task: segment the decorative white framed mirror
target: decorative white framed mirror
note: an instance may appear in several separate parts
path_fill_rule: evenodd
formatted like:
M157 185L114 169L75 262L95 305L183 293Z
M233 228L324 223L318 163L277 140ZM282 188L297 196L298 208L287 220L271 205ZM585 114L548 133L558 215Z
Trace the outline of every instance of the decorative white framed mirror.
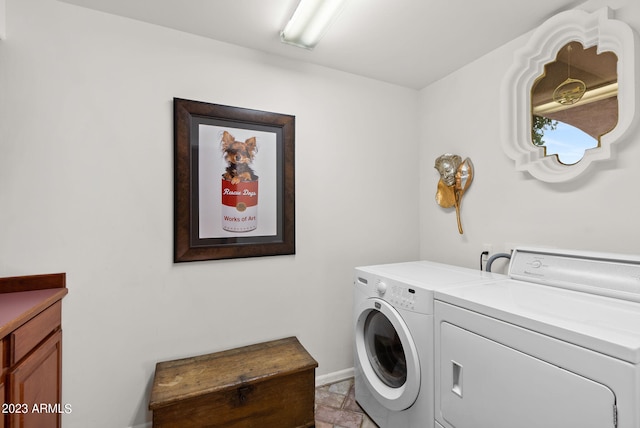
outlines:
M608 159L612 156L611 145L622 138L631 127L635 117L635 41L632 29L622 21L614 20L612 9L605 8L592 13L579 10L566 11L549 19L534 31L527 44L516 52L514 63L506 73L501 90L502 97L501 116L505 121L502 131L502 143L505 153L515 161L517 171L527 171L537 179L547 182L560 182L573 179L586 170L592 162Z

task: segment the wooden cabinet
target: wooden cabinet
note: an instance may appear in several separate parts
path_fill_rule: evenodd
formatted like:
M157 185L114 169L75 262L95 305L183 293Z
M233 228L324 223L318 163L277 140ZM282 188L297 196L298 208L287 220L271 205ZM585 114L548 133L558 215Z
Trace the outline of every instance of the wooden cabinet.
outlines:
M5 426L5 422L4 424L5 419L4 414L0 414L0 428L4 428ZM5 395L5 391L4 384L0 382L0 397L4 397Z
M5 391L5 373L7 368L8 362L8 358L5 351L6 348L4 344L5 340L0 337L0 399L2 400L2 404L4 405ZM0 408L0 428L5 428L5 415Z
M61 427L61 413L65 410L61 403L61 347L62 332L58 330L8 373L8 383L11 389L10 394L12 402L28 404L27 412L23 414L13 413L9 415L9 427Z
M0 428L59 428L61 424L61 416L66 410L61 398L62 338L61 321L62 299L67 293L64 274L56 274L26 277L0 278L0 360L1 364L0 379L0 398L2 398L2 414L0 414Z

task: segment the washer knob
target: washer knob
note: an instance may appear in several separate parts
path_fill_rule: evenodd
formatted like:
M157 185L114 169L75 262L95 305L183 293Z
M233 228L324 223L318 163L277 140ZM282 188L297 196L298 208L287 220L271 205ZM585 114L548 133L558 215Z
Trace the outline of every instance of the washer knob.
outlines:
M381 282L378 282L376 287L378 294L382 296L383 295L386 293L387 289L387 285L383 282L379 281Z

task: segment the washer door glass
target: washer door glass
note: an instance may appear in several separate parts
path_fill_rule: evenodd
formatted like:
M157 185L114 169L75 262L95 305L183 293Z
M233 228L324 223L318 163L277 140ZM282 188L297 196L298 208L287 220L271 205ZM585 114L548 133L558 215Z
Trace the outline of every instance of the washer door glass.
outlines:
M421 377L419 358L416 345L405 321L397 310L387 302L378 298L369 298L362 301L356 306L355 326L355 367L356 377L365 383L369 391L384 408L393 411L405 410L415 402L420 391ZM418 329L421 321L428 322L427 315L408 313L407 316ZM421 340L430 339L422 336Z
M369 311L364 327L364 333L365 347L367 355L373 369L380 379L388 386L395 388L402 386L406 382L407 376L407 364L405 354L402 343L397 332L387 317L377 310Z

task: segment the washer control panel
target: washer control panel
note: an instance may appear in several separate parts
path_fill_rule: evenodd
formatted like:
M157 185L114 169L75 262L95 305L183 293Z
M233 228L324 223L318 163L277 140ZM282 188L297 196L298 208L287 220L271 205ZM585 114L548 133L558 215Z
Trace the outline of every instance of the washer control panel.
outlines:
M387 286L386 283L380 280L377 281L376 289L378 293L380 296L384 296L387 290Z
M357 293L361 293L370 298L376 298L384 300L397 309L401 309L423 314L433 314L433 292L391 278L380 276L367 272L357 272L354 281Z
M399 285L391 285L390 295L388 296L388 300L392 305L397 306L411 310L415 310L416 300L416 290L412 288L407 287L403 287Z

